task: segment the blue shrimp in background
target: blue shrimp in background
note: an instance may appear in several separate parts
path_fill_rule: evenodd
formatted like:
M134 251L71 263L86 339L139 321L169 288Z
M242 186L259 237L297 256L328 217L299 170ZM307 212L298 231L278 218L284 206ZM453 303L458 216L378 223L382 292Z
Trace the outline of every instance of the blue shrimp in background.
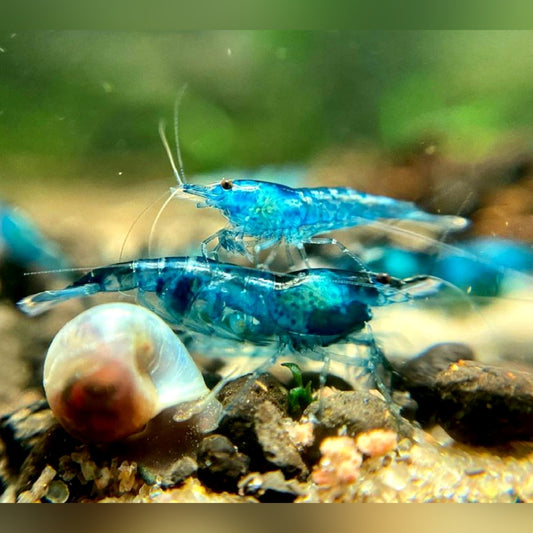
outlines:
M5 256L20 264L31 268L36 267L45 270L56 270L67 269L71 266L57 244L47 238L43 234L30 218L21 209L11 207L0 202L0 249Z
M438 300L433 308L426 306L423 314L413 309L404 310L401 317L393 314L379 324L385 332L402 321L401 331L406 338L413 338L415 330L423 329L427 339L433 337L434 342L460 342L468 344L476 353L476 357L488 363L500 364L504 361L531 364L530 350L532 339L530 326L531 306L533 299L533 249L528 243L493 237L477 237L460 242L453 246L431 247L424 250L408 250L389 245L361 248L364 261L374 270L389 269L391 274L400 277L424 274L437 277L457 287L458 291L449 293L449 301ZM387 346L389 355L396 359L406 359L427 347L419 343L412 343L408 348L398 343L393 347L389 341ZM347 261L333 260L333 264L340 269Z
M419 299L424 299L437 294L444 284L439 280L425 276L402 280L383 274L326 269L309 269L283 275L235 265L215 262L204 258L170 257L120 263L94 269L64 289L48 291L26 297L18 303L21 310L30 315L36 315L63 301L104 292L136 291L139 302L160 316L179 332L249 344L265 348L269 356L268 365L272 365L285 347L290 353L300 353L320 361L336 360L349 366L361 367L375 376L376 367L388 364L382 352L378 347L368 325L372 318L372 308ZM324 349L332 345L351 343L368 348L367 360L353 359Z
M370 270L387 272L393 276L403 278L423 274L431 275L446 280L470 295L484 297L495 297L530 283L533 270L533 248L528 244L510 240L492 237L477 237L457 243L453 246L447 245L444 250L435 247L424 250L409 250L391 245L373 246L359 249L360 256ZM333 261L338 268L348 265L346 260Z
M57 244L45 236L26 213L19 209L0 202L0 262L2 271L0 275L2 292L9 298L15 301L28 292L28 288L31 284L27 277L24 277L24 273L34 270L43 271L62 271L72 266Z
M523 285L524 281L531 284L531 278L528 274L533 273L533 251L530 245L510 240L485 237L462 242L456 245L458 251L457 255L449 254L443 254L437 258L433 274L443 278L473 295L486 296L497 296L516 286ZM469 255L461 255L464 250ZM472 257L479 258L476 262Z

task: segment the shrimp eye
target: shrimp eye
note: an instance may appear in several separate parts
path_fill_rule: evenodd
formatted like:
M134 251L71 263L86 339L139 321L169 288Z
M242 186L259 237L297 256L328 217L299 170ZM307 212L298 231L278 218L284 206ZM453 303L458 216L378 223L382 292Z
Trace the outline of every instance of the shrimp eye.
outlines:
M376 281L383 284L390 284L391 280L391 276L389 274L385 273L380 273L376 275Z
M220 183L221 187L226 190L229 190L233 188L233 183L232 181L227 179L223 179Z

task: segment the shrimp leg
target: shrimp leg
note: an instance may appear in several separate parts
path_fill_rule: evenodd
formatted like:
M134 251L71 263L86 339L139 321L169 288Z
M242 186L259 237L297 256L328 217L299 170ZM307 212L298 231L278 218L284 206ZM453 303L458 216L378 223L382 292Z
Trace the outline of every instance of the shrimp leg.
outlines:
M350 250L343 244L335 238L319 237L312 237L305 242L309 244L326 245L332 245L337 247L344 253L352 259L357 265L361 271L367 271L368 269L360 259Z
M254 256L257 257L259 253L268 248L272 247L272 248L264 262L260 263L257 268L264 270L267 270L272 262L276 256L278 252L280 241L281 240L277 237L257 243L254 247Z
M227 228L223 228L203 241L201 244L201 251L203 256L208 259L219 260L218 254L220 249L221 248L230 253L245 256L252 264L254 261L254 257L247 249L245 245L243 235L240 231ZM207 251L207 245L216 238L218 242L212 252Z
M299 254L307 268L310 268L310 265L307 253L303 244L304 243L297 243L296 247L297 247Z

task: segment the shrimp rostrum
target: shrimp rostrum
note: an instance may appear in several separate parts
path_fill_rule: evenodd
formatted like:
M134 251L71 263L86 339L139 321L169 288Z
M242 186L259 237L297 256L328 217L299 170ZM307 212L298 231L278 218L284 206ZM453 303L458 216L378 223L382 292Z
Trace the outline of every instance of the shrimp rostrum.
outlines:
M377 365L384 364L383 357L371 334L365 335L365 329L372 318L372 308L431 296L441 289L441 280L425 276L419 276L403 280L365 271L355 272L322 268L308 269L288 274L276 274L252 268L212 261L204 258L170 257L154 259L144 259L96 268L66 288L42 292L25 298L17 305L28 315L37 315L62 301L103 292L136 291L139 302L158 314L179 332L199 335L269 347L272 364L283 348L324 361L335 358L324 348L337 343L354 343L368 348L370 356L365 364L353 363L372 372Z

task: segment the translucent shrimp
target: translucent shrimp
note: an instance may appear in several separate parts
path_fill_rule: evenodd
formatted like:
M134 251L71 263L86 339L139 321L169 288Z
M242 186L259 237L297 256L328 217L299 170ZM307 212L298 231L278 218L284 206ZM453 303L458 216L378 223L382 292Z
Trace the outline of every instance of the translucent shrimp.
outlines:
M362 369L363 373L375 374L376 367L388 364L367 326L372 318L371 308L431 296L441 289L441 281L426 276L402 280L383 274L326 269L311 269L283 275L235 265L215 262L203 258L171 257L166 258L140 260L97 268L87 273L77 281L64 289L43 292L25 298L18 303L20 309L30 315L36 315L63 301L98 293L136 290L140 302L160 316L179 332L252 344L266 349L268 354L267 368L276 362L283 349L304 354L327 365L330 359ZM332 354L323 348L338 343L350 343L367 348L369 356L355 360L339 354ZM377 386L386 394L384 384L376 379Z

